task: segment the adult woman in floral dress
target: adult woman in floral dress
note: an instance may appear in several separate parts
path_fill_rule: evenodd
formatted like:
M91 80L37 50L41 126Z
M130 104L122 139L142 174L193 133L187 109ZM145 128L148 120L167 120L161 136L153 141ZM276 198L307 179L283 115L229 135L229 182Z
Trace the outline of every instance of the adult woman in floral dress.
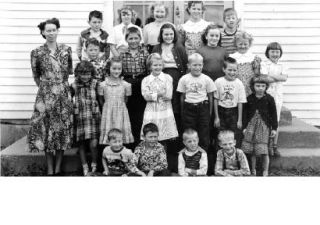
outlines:
M34 107L34 111L31 120L31 128L28 135L29 148L31 152L35 152L44 151L46 158L48 175L61 175L61 167L64 151L71 149L73 129L73 107L68 80L69 74L72 74L72 55L71 48L63 44L58 44L56 41L60 26L59 19L53 18L45 21L38 25L41 35L46 39L46 43L31 51L31 66L35 82L39 88Z

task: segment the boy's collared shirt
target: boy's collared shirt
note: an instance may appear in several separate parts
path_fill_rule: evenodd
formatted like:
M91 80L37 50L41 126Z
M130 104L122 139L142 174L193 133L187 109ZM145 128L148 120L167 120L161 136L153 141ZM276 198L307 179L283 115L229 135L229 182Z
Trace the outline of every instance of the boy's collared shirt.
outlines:
M134 155L135 154L134 162L138 169L144 172L148 172L151 170L156 171L160 171L168 168L166 152L164 146L159 143L152 149L148 149L146 146L146 142L142 141L135 149Z
M234 153L231 155L226 154L222 149L218 151L217 156L215 168L215 173L216 175L225 176L229 175L236 176L241 176L250 175L250 171L247 159L245 155L241 149L235 149ZM227 170L229 171L224 171Z
M235 44L235 35L240 32L240 30L236 30L233 34L230 34L225 31L225 29L224 29L222 30L221 31L221 47L223 47L229 55L235 53L237 50L237 48Z
M178 172L180 176L188 176L189 173L191 173L191 168L187 168L186 166L186 162L183 156L183 154L186 154L188 156L193 156L197 154L199 152L201 152L201 157L199 161L199 168L200 169L196 170L196 175L199 176L204 176L207 174L208 166L208 161L206 152L200 147L198 147L198 148L195 152L191 152L189 151L185 148L179 152L178 161Z
M121 56L122 61L122 65L124 78L127 76L143 77L147 75L147 71L146 60L149 55L149 54L146 49L141 46L138 47L138 52L134 57L131 53L129 48L126 52L121 53L120 58Z
M217 89L212 79L208 76L204 74L202 74L197 77L192 76L191 73L187 73L189 74L184 75L179 81L177 89L178 92L185 93L186 97L184 102L191 103L199 103L209 99L208 98L207 94L210 93L215 92Z
M217 90L215 97L218 101L218 105L223 107L226 108L232 108L237 107L238 103L245 103L247 102L245 90L243 83L237 78L236 79L232 81L228 81L225 77L221 77L216 80L215 83Z

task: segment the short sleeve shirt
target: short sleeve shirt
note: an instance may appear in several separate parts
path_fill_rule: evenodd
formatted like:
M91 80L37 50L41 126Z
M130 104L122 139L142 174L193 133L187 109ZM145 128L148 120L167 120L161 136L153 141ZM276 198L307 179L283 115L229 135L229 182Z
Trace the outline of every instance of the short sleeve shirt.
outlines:
M230 108L237 107L238 102L239 103L245 103L247 102L246 98L245 89L243 84L237 77L236 79L232 81L228 81L225 77L221 77L216 80L215 83L217 90L216 99L218 99L218 105L223 107L226 108Z
M201 74L201 75L197 77L193 76L189 73L185 75L179 80L179 81L177 89L178 92L185 93L186 97L185 102L190 103L198 103L203 101L208 100L208 98L207 94L210 93L215 92L217 89L212 79L208 76L204 74Z

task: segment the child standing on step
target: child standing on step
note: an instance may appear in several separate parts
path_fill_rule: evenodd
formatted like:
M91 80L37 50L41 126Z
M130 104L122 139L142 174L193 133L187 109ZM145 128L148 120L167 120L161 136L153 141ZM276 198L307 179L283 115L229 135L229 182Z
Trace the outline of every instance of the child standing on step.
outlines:
M273 97L266 92L268 88L269 84L268 77L263 75L256 77L252 78L251 83L251 88L253 93L247 98L247 103L244 108L243 125L244 129L243 131L244 135L244 139L242 143L242 150L247 154L251 156L251 171L252 175L256 175L256 156L262 156L263 176L268 176L269 164L269 159L268 146L270 138L274 138L277 132L278 124L276 106Z
M277 117L279 123L280 117L283 100L283 84L288 78L287 70L283 64L278 62L281 57L283 52L280 44L276 42L272 42L267 46L265 54L268 60L261 62L261 74L267 75L270 83L269 87L266 92L273 97L275 101L277 112ZM271 147L275 156L280 156L280 153L277 148L278 135L278 131L277 134L273 140L273 144Z
M131 131L131 127L130 120L128 112L126 105L128 98L131 94L131 84L127 82L121 78L122 68L122 62L120 58L112 58L110 61L110 76L108 76L104 82L100 83L98 90L98 98L101 108L103 105L101 125L100 144L104 145L108 144L108 133L111 128L116 128L122 131L123 143L128 144L133 143L134 139Z
M80 157L83 169L84 176L87 176L89 172L89 168L86 157L86 146L88 145L91 152L92 161L91 166L91 171L92 173L96 172L97 168L97 159L98 155L97 148L99 133L100 121L101 117L96 93L98 85L98 81L93 78L95 74L95 69L93 65L88 61L82 61L76 65L75 72L75 82L71 86L71 93L75 98L74 102L75 128L75 138L79 145L79 149Z
M241 149L235 148L236 142L234 136L234 132L229 130L223 130L218 135L219 144L222 149L218 151L217 156L215 167L215 176L246 176L250 175L250 171L247 159L245 155Z

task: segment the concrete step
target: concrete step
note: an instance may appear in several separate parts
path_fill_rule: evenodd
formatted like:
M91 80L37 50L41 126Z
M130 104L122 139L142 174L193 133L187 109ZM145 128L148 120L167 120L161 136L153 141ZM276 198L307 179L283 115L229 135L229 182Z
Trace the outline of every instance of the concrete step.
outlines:
M26 136L19 140L2 151L0 156L1 162L1 176L37 176L46 174L46 162L44 152L34 153L30 153L28 147L26 140L28 140ZM77 153L77 148L73 148L69 151L66 151L64 157L62 167L63 172L77 172L81 171L81 165L79 156Z
M277 158L271 158L270 163L270 168L273 169L281 170L294 169L300 170L307 169L320 170L320 148L280 148L279 150L281 154L281 157Z
M292 119L292 125L286 126L280 126L279 131L279 135L278 146L281 148L319 148L320 146L320 130L315 127L304 122L294 117Z

